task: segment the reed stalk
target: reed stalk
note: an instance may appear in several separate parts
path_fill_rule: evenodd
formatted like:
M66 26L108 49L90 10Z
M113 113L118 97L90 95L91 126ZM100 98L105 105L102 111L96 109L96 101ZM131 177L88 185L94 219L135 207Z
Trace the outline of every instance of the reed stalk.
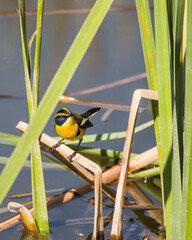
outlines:
M136 1L139 20L146 67L148 73L152 70L149 68L151 61L149 47L147 43L151 42L155 57L156 65L156 76L158 85L159 105L160 127L160 140L161 148L160 165L162 173L162 188L165 206L164 209L166 228L166 239L191 239L192 235L191 225L192 221L191 194L191 186L192 182L191 177L192 141L192 128L191 124L192 120L192 106L190 97L191 81L192 73L191 69L192 61L192 49L191 45L192 39L192 6L191 1L167 1L169 0L154 1L155 30L156 50L153 46L153 36L148 33L151 27L151 23L149 19L149 10L147 6L147 14L144 12L148 3L149 2L148 1ZM183 129L184 131L184 142L183 139Z
M169 44L168 35L167 14L166 1L162 0L163 1L155 1L154 5L155 17L155 26L156 48L156 59L157 73L159 100L160 127L161 152L163 175L163 188L164 192L165 212L166 234L168 239L171 239L172 233L172 192L171 183L172 159L172 110L171 87L171 81L169 57ZM164 34L162 34L162 29L164 29Z
M182 232L181 239L183 240L187 239L191 239L192 235L191 225L192 221L192 216L191 212L192 206L191 202L192 202L191 188L192 184L192 178L191 174L192 164L192 123L191 125L192 119L192 112L191 95L190 90L192 86L192 72L191 68L192 64L192 1L186 1L187 7L187 37L186 60L186 66L185 71L186 69L185 76L186 76L185 83L185 104L184 121L185 125L184 142L184 158L183 179L183 183L182 206L182 217L181 226Z
M21 36L23 55L24 68L25 76L25 80L27 96L29 113L29 119L31 119L37 107L38 102L37 100L39 96L39 71L40 67L41 37L42 28L43 8L43 1L41 0L38 1L37 26L37 30L32 36L29 42L29 47L27 50L26 37L26 26L25 5L25 1L19 0L19 12L20 20ZM42 163L40 149L38 141L36 141L33 146L31 154L31 175L33 203L34 211L34 217L36 221L39 230L41 234L48 235L49 231L48 216L46 203L46 199L44 181L43 173L42 168ZM34 69L35 80L33 82L33 94L31 87L31 45L36 34L36 49Z

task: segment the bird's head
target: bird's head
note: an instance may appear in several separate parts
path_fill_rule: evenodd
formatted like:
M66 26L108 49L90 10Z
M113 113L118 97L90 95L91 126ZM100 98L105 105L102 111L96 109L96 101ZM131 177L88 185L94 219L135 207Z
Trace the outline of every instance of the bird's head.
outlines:
M56 123L54 124L61 126L72 116L73 116L72 112L65 108L60 109L57 113L56 113L54 122Z

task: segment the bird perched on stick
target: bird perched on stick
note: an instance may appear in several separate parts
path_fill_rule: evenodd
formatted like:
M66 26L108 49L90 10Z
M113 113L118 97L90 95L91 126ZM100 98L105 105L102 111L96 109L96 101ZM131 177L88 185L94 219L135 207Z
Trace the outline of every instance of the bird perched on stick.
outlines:
M52 149L56 149L57 147L61 145L64 140L64 139L72 141L79 140L79 142L74 152L74 153L67 157L71 161L73 160L71 159L75 156L82 141L87 128L91 127L94 125L90 122L90 118L97 113L100 109L101 108L93 108L84 113L80 115L76 114L65 108L62 108L56 113L54 122L55 124L55 128L58 135L62 137L62 139L55 144L52 148Z

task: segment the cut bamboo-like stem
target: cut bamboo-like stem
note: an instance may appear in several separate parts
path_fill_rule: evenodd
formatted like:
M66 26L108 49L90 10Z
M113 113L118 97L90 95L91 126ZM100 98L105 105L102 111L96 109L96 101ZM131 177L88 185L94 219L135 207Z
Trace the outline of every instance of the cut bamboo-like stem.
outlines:
M124 202L125 189L127 180L129 166L129 162L131 151L133 138L137 115L141 98L145 98L154 100L158 100L158 95L156 91L151 90L137 89L134 93L133 95L130 112L128 124L124 146L122 161L121 169L118 186L117 189L116 199L113 218L111 234L111 239L118 239L118 240L122 239L122 214Z

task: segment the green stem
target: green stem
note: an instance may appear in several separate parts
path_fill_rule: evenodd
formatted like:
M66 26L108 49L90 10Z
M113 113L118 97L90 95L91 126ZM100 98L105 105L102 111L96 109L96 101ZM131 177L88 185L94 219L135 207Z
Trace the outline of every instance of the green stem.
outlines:
M36 32L37 30L36 37L36 41L35 58L34 65L33 82L33 96L35 110L37 108L39 100L39 85L40 67L40 62L41 48L42 32L43 16L44 4L44 0L38 0L38 6L37 17L37 21Z
M159 99L160 128L161 156L163 175L163 186L164 192L165 212L166 234L167 240L172 239L172 188L171 183L172 161L172 110L171 87L170 69L169 54L168 26L167 17L167 9L166 0L162 0L160 1L154 1L155 25L156 47L156 56L157 76Z
M25 77L26 88L29 112L30 121L34 113L34 101L35 103L35 110L37 106L37 101L39 92L38 89L39 81L40 55L40 43L42 27L42 21L40 22L42 18L43 14L43 7L40 6L42 1L38 1L38 8L37 21L37 26L41 25L41 29L39 26L37 31L38 41L36 41L36 54L35 59L36 59L34 68L35 76L35 80L33 84L34 87L33 92L33 99L32 97L30 76L31 68L30 60L31 56L31 45L35 35L34 33L29 43L29 52L27 53L26 32L26 28L25 5L25 1L19 0L20 21L21 31L21 35L23 54ZM40 148L38 142L33 145L31 157L31 166L32 186L33 198L34 216L38 226L39 230L42 234L48 234L49 230L47 209L44 182L41 159ZM27 56L30 58L28 62Z
M185 125L184 144L184 156L183 179L183 186L182 205L182 209L184 209L182 212L181 228L182 230L182 240L188 240L192 238L192 230L191 226L192 222L192 195L191 191L192 181L192 123L192 108L191 99L192 77L192 68L191 70L192 62L192 2L188 0L187 3L187 37L186 60L186 68L185 103L185 114L184 121Z
M39 230L41 234L48 235L49 233L49 229L48 214L47 209L46 198L44 180L42 164L40 149L39 144L39 140L38 142L37 140L32 149L31 160L31 169L32 189L33 203L34 213L34 217L37 224Z
M34 112L33 101L31 88L30 73L27 57L27 50L26 33L26 23L25 6L25 1L21 0L18 1L19 9L19 17L20 21L21 39L22 47L23 59L24 67L25 81L27 97L28 106L29 114L30 119L31 117Z

